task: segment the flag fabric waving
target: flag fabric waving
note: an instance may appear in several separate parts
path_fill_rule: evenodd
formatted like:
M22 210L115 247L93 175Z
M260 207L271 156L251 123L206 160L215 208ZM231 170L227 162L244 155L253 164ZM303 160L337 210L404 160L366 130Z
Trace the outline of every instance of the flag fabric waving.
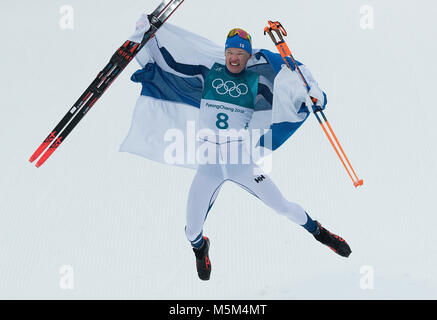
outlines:
M132 75L131 80L142 85L141 92L134 110L130 129L120 148L120 152L129 152L158 162L195 169L197 165L194 154L200 142L195 137L197 128L200 104L204 78L215 63L225 64L224 48L205 38L176 26L166 23L135 57L142 68ZM252 145L261 159L284 144L305 121L310 113L308 107L311 103L306 90L296 72L287 68L281 56L264 49L254 49L246 68L259 74L259 88L254 113L247 130L252 133ZM325 93L322 91L306 66L299 62L298 63L311 88L309 95L318 99L319 106L324 109L327 102ZM137 23L135 32L129 40L139 42L149 26L147 16L143 14ZM176 156L169 157L169 152L174 155L175 148L171 146L179 136L182 143Z

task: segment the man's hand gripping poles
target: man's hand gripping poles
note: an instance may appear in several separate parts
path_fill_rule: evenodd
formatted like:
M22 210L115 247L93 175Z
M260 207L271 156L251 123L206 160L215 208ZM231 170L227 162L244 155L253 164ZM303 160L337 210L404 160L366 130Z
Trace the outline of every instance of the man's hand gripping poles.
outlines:
M358 178L336 136L333 131L331 126L321 108L316 105L318 99L310 97L314 104L313 106L314 114L338 156L353 182L355 187L362 186L363 184L363 180ZM288 35L281 23L277 21L276 22L268 21L268 26L264 30L264 34L268 34L271 38L285 62L290 69L296 71L302 80L308 92L310 91L310 87L294 58L283 37ZM354 179L339 152L320 117L319 118L318 112L320 113L328 128L350 168L353 174L356 179ZM286 58L290 58L292 62L293 66L292 66ZM279 39L277 40L273 32L275 32Z

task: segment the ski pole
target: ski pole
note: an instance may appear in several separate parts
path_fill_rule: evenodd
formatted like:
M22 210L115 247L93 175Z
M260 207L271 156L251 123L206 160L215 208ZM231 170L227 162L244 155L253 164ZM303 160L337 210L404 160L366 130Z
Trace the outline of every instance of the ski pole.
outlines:
M342 163L353 182L355 187L362 186L363 184L363 180L358 178L338 139L321 108L316 105L318 100L316 98L310 97L314 104L313 107L314 114ZM306 88L308 93L310 92L310 87L299 67L283 37L287 36L287 32L280 22L276 21L277 22L268 21L268 26L264 30L264 34L268 34L271 38L285 62L288 67L292 70L294 70L298 73ZM329 130L334 138L353 173L356 179L353 178L351 174L323 123L317 113L320 112ZM273 30L277 35L280 41L277 41L273 33ZM291 59L294 68L291 66L287 58Z

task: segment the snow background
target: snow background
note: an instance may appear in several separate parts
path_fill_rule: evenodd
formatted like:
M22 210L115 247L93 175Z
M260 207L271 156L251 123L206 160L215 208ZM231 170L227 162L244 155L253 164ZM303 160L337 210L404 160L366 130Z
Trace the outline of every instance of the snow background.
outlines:
M437 223L433 184L437 179L437 162L435 118L436 30L437 3L431 0L411 1L380 0L276 1L273 6L261 1L215 1L187 0L169 22L198 33L220 44L231 27L240 26L252 33L255 47L275 50L269 37L262 34L268 19L281 21L289 33L287 41L297 59L306 63L328 96L327 116L358 175L366 184L356 190L315 118L311 117L294 137L274 153L272 178L287 198L300 204L331 231L345 237L354 252L349 259L342 258L318 243L300 227L278 215L244 190L230 183L225 184L204 227L211 240L212 279L205 283L197 279L193 254L184 234L186 200L195 171L155 163L117 150L127 133L140 87L128 79L139 66L133 61L50 159L39 170L27 160L107 62L113 53L134 30L136 20L143 11L151 12L160 1L2 0L0 4L0 27L2 47L0 87L1 93L0 109L0 298L5 299L431 299L437 298L436 237L432 227ZM63 4L74 7L74 30L62 30L59 24ZM360 7L370 5L374 10L374 30L362 30ZM66 291L60 284L65 264L74 270L74 288ZM364 290L361 285L366 278L365 265L374 270L373 289Z

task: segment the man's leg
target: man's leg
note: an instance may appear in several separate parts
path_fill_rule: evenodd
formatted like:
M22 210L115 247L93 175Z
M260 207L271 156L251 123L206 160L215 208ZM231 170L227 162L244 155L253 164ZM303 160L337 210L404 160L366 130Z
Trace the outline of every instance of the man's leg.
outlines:
M320 242L326 245L339 255L346 257L350 256L351 250L346 241L322 227L320 223L311 219L311 218L299 204L291 202L284 198L280 191L267 174L254 175L254 172L260 172L260 168L253 162L250 164L236 164L227 166L227 170L229 179L251 193L262 201L268 206L278 213L287 217L294 222L302 226L316 238Z
M298 204L287 200L270 177L266 174L254 175L255 169L261 170L256 164L252 163L253 164L247 164L229 165L227 169L229 177L229 179L251 193L262 201L268 206L278 213L285 216L294 222L302 226L310 232L314 232L317 228L317 223L311 219L302 207Z
M205 164L207 165L200 165L195 176L190 188L187 204L187 213L186 211L187 222L185 230L187 238L195 249L199 247L203 244L203 226L208 214L212 207L217 197L221 187L224 181L222 172L219 165Z
M188 239L191 243L196 259L196 266L198 275L201 280L209 280L211 273L211 262L209 258L209 251L210 241L207 237L203 236L203 226L208 214L212 207L218 195L220 189L223 183L223 175L219 165L201 165L198 170L190 188L187 206L187 223L185 231Z

